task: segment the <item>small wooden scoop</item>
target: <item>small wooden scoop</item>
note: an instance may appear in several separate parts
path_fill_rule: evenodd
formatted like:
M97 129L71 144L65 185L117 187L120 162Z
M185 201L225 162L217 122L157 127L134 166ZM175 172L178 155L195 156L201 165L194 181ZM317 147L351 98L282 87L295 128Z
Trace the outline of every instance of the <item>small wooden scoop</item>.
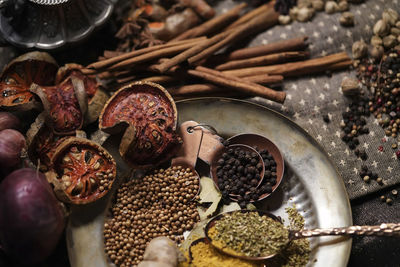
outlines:
M183 144L181 148L178 152L176 157L171 160L171 166L181 166L185 168L189 168L197 178L199 181L199 186L200 184L200 177L195 168L199 152L203 137L203 130L201 127L197 127L199 123L192 121L186 121L181 124L179 128L179 133L183 141ZM200 192L200 187L199 189L196 195Z

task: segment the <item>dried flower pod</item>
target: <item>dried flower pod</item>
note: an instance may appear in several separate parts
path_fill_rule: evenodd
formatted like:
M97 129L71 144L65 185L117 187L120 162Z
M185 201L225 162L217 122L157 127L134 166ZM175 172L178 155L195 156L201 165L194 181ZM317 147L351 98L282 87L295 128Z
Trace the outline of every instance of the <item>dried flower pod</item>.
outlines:
M357 41L353 43L352 50L353 58L358 59L362 58L366 56L368 51L368 47L366 43L362 40L361 41Z
M119 147L120 155L130 164L135 167L144 168L159 164L169 159L176 152L179 147L180 139L176 133L177 121L177 111L175 103L169 93L161 86L157 84L149 82L136 82L123 87L114 94L106 104L99 118L99 128L104 131L112 134L125 131Z
M32 84L30 90L32 92L39 96L41 100L47 115L46 121L56 134L65 135L73 134L74 132L82 127L83 121L87 108L87 97L83 81L76 77L70 76L61 83L55 86L48 87L40 86L36 84Z
M343 26L354 26L354 14L350 12L343 12L339 20L340 24Z
M329 14L332 14L338 11L339 9L339 8L338 4L334 1L327 1L325 4L325 12Z
M27 151L29 159L36 165L39 165L40 170L44 172L49 170L51 166L51 159L54 153L56 148L66 137L62 137L58 135L55 135L51 128L45 123L46 119L46 113L42 112L31 125L29 129L26 134L27 147L28 147ZM86 133L82 131L77 131L73 134L77 137L86 138Z
M373 32L374 34L379 36L382 37L386 36L390 31L390 27L388 23L383 20L378 20L374 26L373 28Z
M312 6L315 10L320 11L324 10L324 1L320 0L312 0Z
M395 46L397 43L396 37L393 35L388 35L383 38L383 46L387 49L389 49Z
M383 43L382 38L381 38L378 36L374 35L371 39L370 43L372 44L370 45L377 46L381 46Z
M315 10L313 8L303 7L299 9L297 16L297 20L301 22L305 22L311 20L315 12Z
M10 62L4 69L0 77L0 107L11 110L29 110L35 108L39 108L40 104L29 90L31 83L36 83L43 86L52 85L58 68L56 61L47 53L43 52L31 52L20 56Z
M385 10L384 11L382 14L382 19L387 23L390 25L394 26L398 20L399 18L399 14L394 10L390 8Z
M97 82L96 77L86 75L81 72L82 66L78 64L67 64L64 66L59 68L56 77L55 83L58 84L70 76L76 77L82 80L84 85L85 90L87 95L88 103L87 111L85 115L85 124L91 123L97 120L103 107L107 100L108 100L109 96L98 81Z
M67 137L56 148L51 160L52 170L46 174L48 181L53 184L55 193L60 200L67 203L78 204L87 204L102 198L111 188L116 176L116 163L110 154L101 146L87 139L72 137Z
M344 77L341 83L341 88L344 95L349 96L358 95L360 92L360 86L359 82L355 79L347 77Z

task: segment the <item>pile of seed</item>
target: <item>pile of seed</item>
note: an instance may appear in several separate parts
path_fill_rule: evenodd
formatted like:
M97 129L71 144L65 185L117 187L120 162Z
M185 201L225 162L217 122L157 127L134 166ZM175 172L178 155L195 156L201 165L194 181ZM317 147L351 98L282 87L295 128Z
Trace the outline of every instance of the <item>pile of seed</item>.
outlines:
M365 183L369 183L372 181L370 180L374 180L380 185L384 184L383 183L383 179L382 178L378 176L378 174L373 172L369 170L367 166L363 165L359 174L361 178L362 178Z
M365 161L368 157L365 150L357 148L360 143L358 137L369 133L369 129L366 125L366 119L370 114L369 105L369 101L368 97L362 97L360 96L353 101L349 106L349 110L342 113L342 121L340 124L342 131L341 138L348 146L352 150L354 150L355 155Z
M218 186L224 199L232 199L237 200L241 208L246 208L247 203L258 200L261 195L272 192L272 188L276 183L276 163L272 156L265 150L259 151L259 153L247 151L239 147L234 148L228 146L226 151L217 162L217 170ZM259 184L261 177L260 177L263 167L263 163L265 167L264 181L260 184ZM263 162L260 161L259 155L263 158Z
M293 21L306 22L312 20L317 11L324 11L328 14L332 14L342 12L342 16L340 20L341 25L346 26L350 26L354 25L354 15L348 11L350 6L347 0L332 1L316 0L299 0L295 1L281 0L277 0L275 6L277 11L283 14L279 16L279 22L282 24L288 24Z
M179 166L175 166L165 170L161 169L157 170L141 179L134 179L124 183L121 186L117 191L116 198L114 203L110 210L110 218L104 225L104 233L105 251L111 261L118 266L133 266L138 264L143 258L144 251L148 243L154 238L160 236L166 236L179 244L184 239L182 234L186 231L190 231L199 220L199 215L197 210L195 201L199 187L199 180L190 169L185 169Z

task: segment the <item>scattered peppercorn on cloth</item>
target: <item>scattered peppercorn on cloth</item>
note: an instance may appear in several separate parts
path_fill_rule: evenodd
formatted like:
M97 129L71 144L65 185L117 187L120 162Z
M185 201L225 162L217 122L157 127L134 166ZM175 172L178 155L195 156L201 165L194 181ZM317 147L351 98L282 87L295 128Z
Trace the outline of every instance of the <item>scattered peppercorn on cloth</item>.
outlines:
M310 75L295 79L285 79L283 89L287 95L285 103L280 105L259 97L251 98L254 102L265 105L287 116L302 127L321 144L336 165L339 172L344 181L350 199L355 199L391 186L400 183L400 162L396 154L399 139L385 136L385 131L378 123L378 119L372 115L365 117L364 132L353 141L345 143L342 139L343 130L340 125L344 123L342 114L347 111L352 116L349 105L352 101L342 94L341 83L344 77L356 78L356 69L338 72L334 72L330 75ZM312 58L345 51L352 57L352 46L354 42L363 40L369 45L375 23L382 18L382 12L386 9L391 8L400 13L400 0L370 0L357 4L349 3L350 12L354 14L355 25L351 27L343 27L339 22L342 13L327 14L323 11L315 14L311 21L303 23L299 22L293 22L287 25L278 25L255 37L247 46L254 46L302 36L308 36L309 50ZM217 4L217 9L224 11L238 3L228 0ZM363 90L369 91L364 85Z

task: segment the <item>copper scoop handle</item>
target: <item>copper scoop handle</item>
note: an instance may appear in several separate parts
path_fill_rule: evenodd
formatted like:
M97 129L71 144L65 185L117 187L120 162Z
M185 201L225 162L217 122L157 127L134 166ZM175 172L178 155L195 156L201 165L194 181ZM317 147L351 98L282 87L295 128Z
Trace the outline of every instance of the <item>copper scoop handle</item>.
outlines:
M306 229L299 231L291 232L291 237L294 239L298 239L303 238L320 236L339 235L362 236L394 236L400 234L400 223L381 223L383 224L372 226L355 226L334 228L316 229Z

